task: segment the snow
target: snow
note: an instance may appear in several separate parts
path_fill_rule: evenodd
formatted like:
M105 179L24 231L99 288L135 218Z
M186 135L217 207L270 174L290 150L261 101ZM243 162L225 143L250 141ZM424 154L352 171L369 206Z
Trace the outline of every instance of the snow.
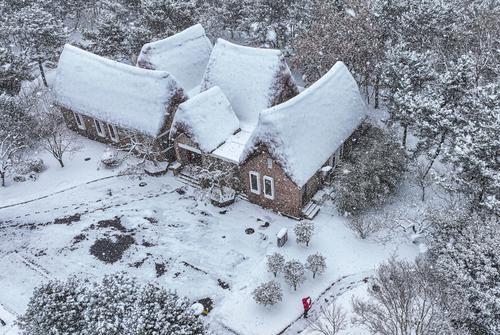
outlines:
M174 117L171 133L174 137L177 132L186 132L194 142L196 142L201 151L206 153L214 150L239 129L239 122L229 102L219 87L215 86L199 94L179 105L178 109Z
M274 85L278 75L282 71L289 71L281 51L277 50L246 47L231 43L222 39L218 39L212 52L201 86L202 91L214 86L219 86L228 98L239 120L242 129L253 129L257 122L259 113L271 105L275 89Z
M107 146L83 139L83 150L68 158L64 169L57 167L57 162L46 155L42 156L48 167L35 182L8 184L6 188L0 190L0 275L0 286L8 289L0 290L0 304L14 315L23 313L33 288L51 278L64 279L72 275L85 279L98 280L107 274L125 271L142 282L151 281L188 297L193 303L202 298L210 297L214 302L214 308L207 317L212 327L232 328L242 334L274 334L294 321L303 312L300 300L303 296L312 296L314 304L321 293L341 277L351 274L366 276L381 262L394 253L403 258L413 257L418 251L417 246L408 241L397 241L380 244L370 240L360 240L346 225L346 219L327 207L323 208L314 221L316 230L309 247L297 245L292 235L286 246L278 249L274 237L285 228L290 235L297 222L239 199L232 205L222 210L211 205L205 192L185 185L170 173L159 177L142 176L140 180L126 176L117 176L119 169L110 170L101 168L99 161ZM324 274L313 280L309 271L306 282L295 292L284 283L281 275L277 279L283 289L283 301L268 309L255 303L250 293L261 283L273 279L266 266L267 256L277 251L282 252L287 260L294 258L304 263L308 255L318 252L326 256L327 268ZM121 223L136 241L124 254L122 259L112 264L103 263L89 253L89 248L97 239L123 233L112 228L99 228L97 222L115 217L121 217ZM68 225L53 223L55 218L76 214L81 213L81 219ZM166 265L167 272L158 278L155 269L157 263ZM229 285L228 290L219 286L219 279ZM245 234L246 228L254 228L255 234ZM83 235L84 239L75 244L75 237ZM175 191L180 188L184 190L184 195ZM307 325L296 324L301 330ZM45 195L41 200L33 199ZM13 204L33 200L24 204ZM152 222L145 218L155 218Z
M66 108L116 125L124 128L136 130L147 135L156 136L162 127L166 114L166 108L170 105L170 101L180 88L175 78L167 72L142 69L103 58L67 44L64 48L59 60L54 89L57 103Z
M277 238L281 238L285 236L286 235L288 231L287 228L283 228L277 233L276 237L277 235Z
M156 70L166 71L174 75L179 81L184 89L188 91L199 85L203 77L212 49L212 44L205 34L205 29L199 24L197 24L165 39L145 44L141 50L137 63L141 67Z
M328 159L352 133L359 125L366 116L366 107L359 91L357 84L347 68L342 62L337 62L328 73L298 95L282 104L272 107L262 112L257 126L243 153L243 159L249 155L258 143L266 145L276 160L280 162L291 179L299 186L304 185L324 164Z
M252 132L241 128L241 130L235 134L230 136L223 144L211 153L212 156L219 158L232 163L238 164L241 162L242 154L248 141L251 136Z

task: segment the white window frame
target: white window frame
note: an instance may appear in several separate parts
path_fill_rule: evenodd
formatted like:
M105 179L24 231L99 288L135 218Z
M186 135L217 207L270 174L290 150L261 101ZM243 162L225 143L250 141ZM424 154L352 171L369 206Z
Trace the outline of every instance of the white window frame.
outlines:
M78 112L73 112L75 120L76 120L77 127L82 130L84 130L86 129L84 120L81 114L77 113Z
M273 200L275 196L274 180L272 177L268 176L264 176L263 179L263 193L266 198ZM267 194L266 191L266 181L269 181L271 186L271 195Z
M106 137L105 128L105 126L103 122L99 120L95 119L94 120L94 124L97 134L101 137ZM101 129L101 132L98 130Z
M260 185L260 175L259 173L254 171L250 171L249 174L250 191L255 194L259 194L260 195L261 188ZM252 177L253 175L256 179L257 183L257 189L253 189Z
M119 142L119 138L117 128L112 124L107 123L109 124L107 124L109 136L114 142ZM112 135L114 132L115 136L113 137Z

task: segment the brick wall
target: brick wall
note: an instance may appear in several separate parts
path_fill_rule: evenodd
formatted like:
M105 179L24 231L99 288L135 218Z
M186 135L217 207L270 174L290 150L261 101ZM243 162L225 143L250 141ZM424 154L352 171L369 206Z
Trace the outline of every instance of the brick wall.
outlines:
M300 217L302 206L301 191L289 177L285 173L279 164L273 160L271 168L268 168L268 158L271 159L271 157L267 151L263 149L258 149L256 153L246 160L241 167L241 177L245 186L246 193L250 202L255 203L265 208L269 208L290 216ZM264 196L263 177L268 176L274 178L274 191L275 189L274 199L269 199ZM250 171L254 171L260 173L260 194L253 193L250 189Z
M74 114L71 110L63 107L59 107L68 128L83 136L93 140L119 148L127 148L130 144L130 135L132 131L119 127L115 125L116 132L118 137L118 142L113 141L110 136L109 131L107 127L107 123L103 121L102 122L104 126L103 128L104 136L100 136L97 132L94 121L94 118L81 114L79 114L85 126L85 130L78 127ZM146 138L148 136L135 133L136 136L142 137ZM167 149L161 146L160 141L156 144L163 149ZM163 160L167 158L163 156L158 158L158 160Z
M195 148L199 150L198 145L188 136L184 133L179 134L174 140L174 147L176 155L176 159L183 165L196 164L201 164L201 155L180 147L180 144L188 145L189 146ZM197 157L199 157L199 162L197 158Z

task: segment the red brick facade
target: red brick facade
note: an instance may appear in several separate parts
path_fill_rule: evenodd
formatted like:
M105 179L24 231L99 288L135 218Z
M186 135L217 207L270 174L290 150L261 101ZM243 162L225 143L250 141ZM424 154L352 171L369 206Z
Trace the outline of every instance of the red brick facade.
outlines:
M265 208L269 208L287 215L295 217L300 217L302 208L302 194L301 190L286 174L280 165L274 161L269 153L264 149L259 149L250 157L246 161L240 168L241 176L245 186L247 196L250 202L255 203ZM264 195L264 177L267 176L273 178L274 186L274 198L270 199ZM259 175L260 190L259 194L253 193L250 187L250 172L257 172Z

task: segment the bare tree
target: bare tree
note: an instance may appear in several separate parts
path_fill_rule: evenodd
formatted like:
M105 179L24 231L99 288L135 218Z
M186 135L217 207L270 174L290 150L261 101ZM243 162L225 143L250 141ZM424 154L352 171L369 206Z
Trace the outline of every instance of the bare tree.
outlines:
M320 314L316 319L309 321L309 326L313 331L323 335L336 335L346 327L347 323L347 319L345 311L341 307L337 307L334 302L330 307L327 308L323 306L320 309Z
M67 154L71 154L81 149L77 135L67 128L62 114L58 108L53 104L53 97L50 92L42 88L39 88L32 93L23 96L22 101L25 109L31 112L35 116L36 125L34 131L35 136L39 141L40 146L54 157L59 163L61 167L65 167L63 159Z
M368 215L360 215L358 216L354 216L348 221L348 225L361 239L365 239L372 234L380 230L382 226L381 219L382 218L374 216Z
M364 326L373 334L390 335L414 335L445 334L447 325L439 307L440 296L438 288L434 287L430 278L432 271L426 263L419 261L413 264L405 261L400 261L392 258L386 263L381 265L376 271L375 277L368 290L370 299L366 300L358 299L353 299L353 310L356 315L353 320L357 324Z

